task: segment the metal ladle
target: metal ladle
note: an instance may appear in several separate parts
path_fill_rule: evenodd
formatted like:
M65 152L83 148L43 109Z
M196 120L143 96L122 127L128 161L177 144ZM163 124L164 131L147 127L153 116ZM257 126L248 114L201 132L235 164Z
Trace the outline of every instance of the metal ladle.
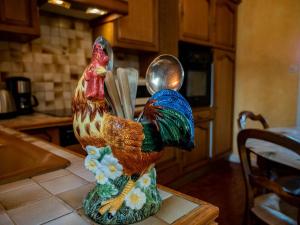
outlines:
M152 95L157 92L163 89L169 89L177 91L181 88L183 81L184 75L184 71L180 62L176 57L172 55L165 54L159 56L152 61L148 68L146 72L146 85L148 92Z
M152 95L157 92L164 89L169 89L177 91L181 88L183 82L184 76L184 71L182 66L179 60L175 56L167 54L163 54L155 58L151 63L147 69L146 74L146 85L148 92ZM143 115L143 110L137 120L138 123Z

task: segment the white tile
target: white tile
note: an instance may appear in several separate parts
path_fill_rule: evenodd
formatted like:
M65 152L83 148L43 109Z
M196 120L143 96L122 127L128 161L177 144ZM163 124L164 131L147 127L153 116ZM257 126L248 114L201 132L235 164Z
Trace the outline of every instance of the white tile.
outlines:
M199 207L199 205L184 199L176 196L172 196L162 202L162 206L158 213L155 216L169 224L173 223L175 221L181 217L187 214L197 207Z
M27 142L32 142L37 140L37 138L33 137L25 137L21 139Z
M21 180L14 182L6 184L0 185L0 193L3 193L9 191L17 190L23 187L24 186L29 185L35 183L30 179L25 179Z
M72 162L72 161L76 161L76 160L81 157L79 157L74 154L68 152L60 149L58 149L52 152L51 150L52 154L53 153L68 160Z
M89 182L95 182L96 180L95 176L92 172L87 170L88 169L83 168L85 169L80 169L73 171L74 174L88 181Z
M168 192L164 191L160 189L158 189L160 195L162 199L163 200L164 200L172 196L172 194Z
M0 193L0 201L3 206L7 210L19 207L23 205L28 204L31 202L37 201L43 199L48 198L52 195L44 189L42 187L35 183L27 185L26 185L16 190L9 191L2 193Z
M56 219L51 221L47 223L44 224L46 225L89 225L89 223L85 222L79 215L73 212L74 213L71 213Z
M74 189L83 185L87 183L85 180L75 175L71 174L69 174L69 175L61 177L56 178L49 181L43 182L39 184L49 191L53 194L56 194L64 192L69 190Z
M13 221L18 225L32 225L44 223L72 212L72 209L63 202L61 200L54 198L56 197L52 197L47 199L46 199L21 207L7 211L8 214Z
M76 211L76 212L83 220L89 224L93 225L97 225L96 224L92 219L85 215L85 213L83 209L84 208L81 208Z
M2 128L0 130L8 134L13 134L11 135L18 133L18 132L12 129L4 127L0 127Z
M71 162L71 165L65 168L68 170L73 173L76 171L80 170L85 169L84 164L84 160L83 158L81 160L81 158L75 161Z
M64 169L59 169L61 170L52 171L54 172L47 173L40 175L32 177L32 179L39 183L47 181L60 177L65 176L70 174L70 172L69 171Z
M0 212L0 225L14 225L14 224L5 212Z
M158 218L151 216L153 217L150 217L140 222L134 224L137 225L168 225L168 224Z
M1 204L0 205L0 225L14 225L13 223L5 211L5 210Z
M87 184L85 185L75 189L58 194L57 196L69 205L74 209L78 209L82 207L82 203L84 199L87 195L90 190L94 187L95 187L95 184Z

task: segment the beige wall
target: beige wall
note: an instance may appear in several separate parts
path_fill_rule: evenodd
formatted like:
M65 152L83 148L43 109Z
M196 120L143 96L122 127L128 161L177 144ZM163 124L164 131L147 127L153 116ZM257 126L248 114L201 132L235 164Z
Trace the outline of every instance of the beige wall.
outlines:
M296 124L297 102L299 71L291 72L289 69L291 65L300 65L300 0L243 0L239 7L238 16L237 50L236 61L235 107L234 116L235 122L240 110L250 110L264 115L268 120L272 127L279 126L292 126ZM234 133L233 142L236 150L236 141L237 127L236 122L234 124Z

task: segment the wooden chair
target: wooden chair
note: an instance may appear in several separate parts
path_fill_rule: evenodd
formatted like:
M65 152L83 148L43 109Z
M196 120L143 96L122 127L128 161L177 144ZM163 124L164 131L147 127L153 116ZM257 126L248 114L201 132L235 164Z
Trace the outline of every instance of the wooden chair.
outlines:
M269 127L269 125L264 117L260 114L255 115L253 112L249 111L243 111L239 113L238 122L238 126L239 130L246 129L246 123L247 119L249 119L255 121L259 121L262 125L264 129L270 128Z
M267 175L274 178L281 176L285 176L295 174L299 173L298 172L279 163L266 160L262 157L258 156L256 160L258 165L262 168L264 169L266 175ZM267 129L270 127L266 119L260 114L254 114L253 112L249 111L241 111L239 114L238 120L237 121L239 130L246 129L246 124L248 119L254 121L258 121L261 125L263 129Z
M246 187L246 207L245 211L244 224L250 225L258 221L267 224L277 225L284 224L296 224L300 225L300 199L299 186L300 178L298 177L292 180L287 178L288 184L281 182L271 180L256 169L253 169L249 156L250 149L246 148L246 141L250 138L271 142L289 149L300 154L300 142L282 135L268 131L256 129L244 129L239 132L238 137L238 147L241 164ZM266 190L271 191L268 193L262 193L261 190ZM297 187L295 190L295 184Z

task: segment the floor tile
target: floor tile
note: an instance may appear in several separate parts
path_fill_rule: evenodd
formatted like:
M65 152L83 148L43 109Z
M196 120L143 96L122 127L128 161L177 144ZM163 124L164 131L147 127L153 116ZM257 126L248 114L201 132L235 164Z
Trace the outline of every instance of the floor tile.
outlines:
M213 163L208 172L197 178L177 188L177 190L181 192L202 200L206 201L214 205L219 207L220 211L219 217L216 220L219 224L224 225L239 225L243 224L244 209L246 196L245 191L244 179L242 174L241 165L236 163L232 163L222 160L217 162Z
M163 201L162 206L160 210L155 216L169 224L173 223L176 220L184 215L188 214L191 211L199 206L199 205L196 204L179 197L175 196L173 196Z
M21 180L14 182L6 184L0 185L0 193L4 193L4 192L16 190L22 188L24 186L29 185L34 183L35 182L30 179L25 179Z
M78 188L68 191L58 194L57 196L69 205L74 209L78 209L83 206L82 205L83 200L91 189L96 185L94 184L87 184Z
M61 170L52 171L54 172L47 173L40 175L32 177L32 179L39 183L47 181L60 177L65 176L70 174L70 172L69 171L64 169L59 169Z
M14 209L7 211L8 214L13 221L18 225L32 225L44 223L72 212L72 209L68 206L62 201L54 197L53 197L46 199Z
M52 195L36 183L32 183L32 184L22 186L22 187L16 190L9 191L2 193L0 193L0 201L4 208L7 210L11 209L16 208L29 203L35 201L50 197Z
M47 190L53 194L56 194L64 192L69 190L74 189L83 185L87 183L87 181L75 175L71 174L69 174L69 175L61 177L56 178L49 181L44 182L40 183L40 185L47 189Z
M44 224L46 225L89 225L89 223L88 223L82 219L79 215L73 212L73 213L68 214L51 221L50 221Z
M172 194L168 192L164 191L160 189L158 189L160 195L162 199L163 200L164 200L172 196Z

